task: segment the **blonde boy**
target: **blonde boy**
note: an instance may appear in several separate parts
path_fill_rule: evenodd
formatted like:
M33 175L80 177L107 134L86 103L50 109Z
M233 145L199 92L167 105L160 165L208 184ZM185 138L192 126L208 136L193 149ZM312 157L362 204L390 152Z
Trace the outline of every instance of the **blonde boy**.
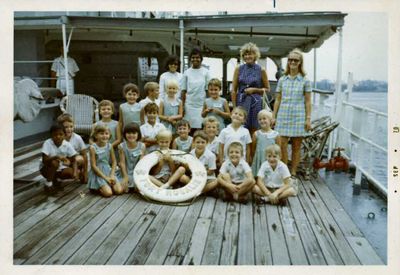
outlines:
M291 178L287 165L280 160L281 154L281 150L279 146L275 144L268 146L265 151L266 155L266 160L261 166L258 172L257 185L253 187L253 192L261 196L261 200L265 202L269 202L272 204L277 204L279 203L285 205L286 203L286 198L290 196L297 196L297 185Z
M144 108L147 104L151 103L155 103L158 107L159 109L161 101L159 98L159 87L158 83L154 82L147 82L144 86L144 91L147 96L147 97L139 102L141 109L140 118L142 126L146 121ZM159 122L159 118L157 116L157 122Z
M231 197L236 201L247 202L247 194L254 188L255 182L251 169L247 162L243 158L243 145L239 142L232 142L228 147L228 158L222 165L220 169L220 173L218 177L218 183L224 188L226 196Z

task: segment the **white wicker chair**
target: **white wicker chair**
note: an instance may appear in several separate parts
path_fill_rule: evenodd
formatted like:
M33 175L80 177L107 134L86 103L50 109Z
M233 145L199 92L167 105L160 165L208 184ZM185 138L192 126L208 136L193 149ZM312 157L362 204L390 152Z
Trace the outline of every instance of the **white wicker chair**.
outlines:
M60 108L63 113L71 114L74 120L75 126L75 133L81 134L90 135L92 128L93 123L99 120L98 105L98 101L92 97L87 95L79 94L74 94L63 97L60 103Z

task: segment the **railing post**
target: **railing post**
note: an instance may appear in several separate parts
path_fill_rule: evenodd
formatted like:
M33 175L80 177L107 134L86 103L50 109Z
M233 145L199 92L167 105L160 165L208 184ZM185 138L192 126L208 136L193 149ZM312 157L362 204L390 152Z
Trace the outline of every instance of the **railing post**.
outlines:
M183 73L184 67L184 23L182 19L179 20L180 38L180 62L181 60L180 72Z
M68 50L66 38L66 26L63 22L62 27L63 48L64 66L65 72L66 92L66 95L70 95L71 94L69 84L69 77L68 58Z

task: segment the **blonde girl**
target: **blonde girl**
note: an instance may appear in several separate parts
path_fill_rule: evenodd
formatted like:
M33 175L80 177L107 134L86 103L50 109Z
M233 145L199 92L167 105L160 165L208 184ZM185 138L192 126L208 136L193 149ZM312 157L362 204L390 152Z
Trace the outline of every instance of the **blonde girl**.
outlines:
M272 113L264 109L259 112L257 116L259 125L260 125L260 129L253 133L252 140L252 169L253 175L257 175L259 169L262 164L265 160L265 148L272 144L279 144L279 133L271 129Z
M94 190L98 190L102 196L109 197L114 194L118 195L123 193L123 188L115 176L116 164L116 160L113 147L109 142L111 134L110 129L103 125L96 125L93 130L92 137L94 143L90 145L89 149L91 169L89 172L88 183L89 189Z
M182 119L183 115L183 105L180 99L176 97L176 95L179 89L179 82L175 79L171 79L167 81L167 89L166 93L167 95L160 104L159 113L160 113L159 117L164 126L174 134L176 133L175 125L178 120Z

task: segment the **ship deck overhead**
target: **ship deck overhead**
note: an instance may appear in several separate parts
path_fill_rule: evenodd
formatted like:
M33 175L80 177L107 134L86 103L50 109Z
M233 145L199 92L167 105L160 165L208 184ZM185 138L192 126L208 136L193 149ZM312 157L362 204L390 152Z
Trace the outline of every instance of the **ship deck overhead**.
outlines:
M286 56L290 50L297 47L308 53L313 48L317 48L340 28L344 25L344 18L347 14L339 12L304 12L282 13L236 14L179 16L172 18L131 18L124 16L108 16L101 13L95 17L91 11L90 16L83 16L78 12L74 15L63 13L15 12L14 25L15 30L44 30L48 40L61 37L61 25L64 24L68 27L74 29L72 40L92 40L101 39L111 41L131 41L154 42L155 38L167 50L171 49L171 45L180 44L179 31L184 30L184 48L199 46L204 50L205 57L237 57L239 47L250 40L260 46L261 55L273 58L280 58Z
M267 204L226 202L218 198L201 196L191 204L180 206L163 205L148 201L137 194L126 194L107 199L90 193L85 185L74 183L66 183L63 190L52 196L44 195L42 184L33 184L42 180L41 176L36 174L40 155L40 143L35 146L29 146L30 150L18 152L14 159L14 264L26 265L35 264L68 264L169 265L383 265L386 259L382 260L377 252L322 178L317 174L309 180L301 179L298 197L291 197L286 206L274 206ZM30 188L26 188L30 180Z

